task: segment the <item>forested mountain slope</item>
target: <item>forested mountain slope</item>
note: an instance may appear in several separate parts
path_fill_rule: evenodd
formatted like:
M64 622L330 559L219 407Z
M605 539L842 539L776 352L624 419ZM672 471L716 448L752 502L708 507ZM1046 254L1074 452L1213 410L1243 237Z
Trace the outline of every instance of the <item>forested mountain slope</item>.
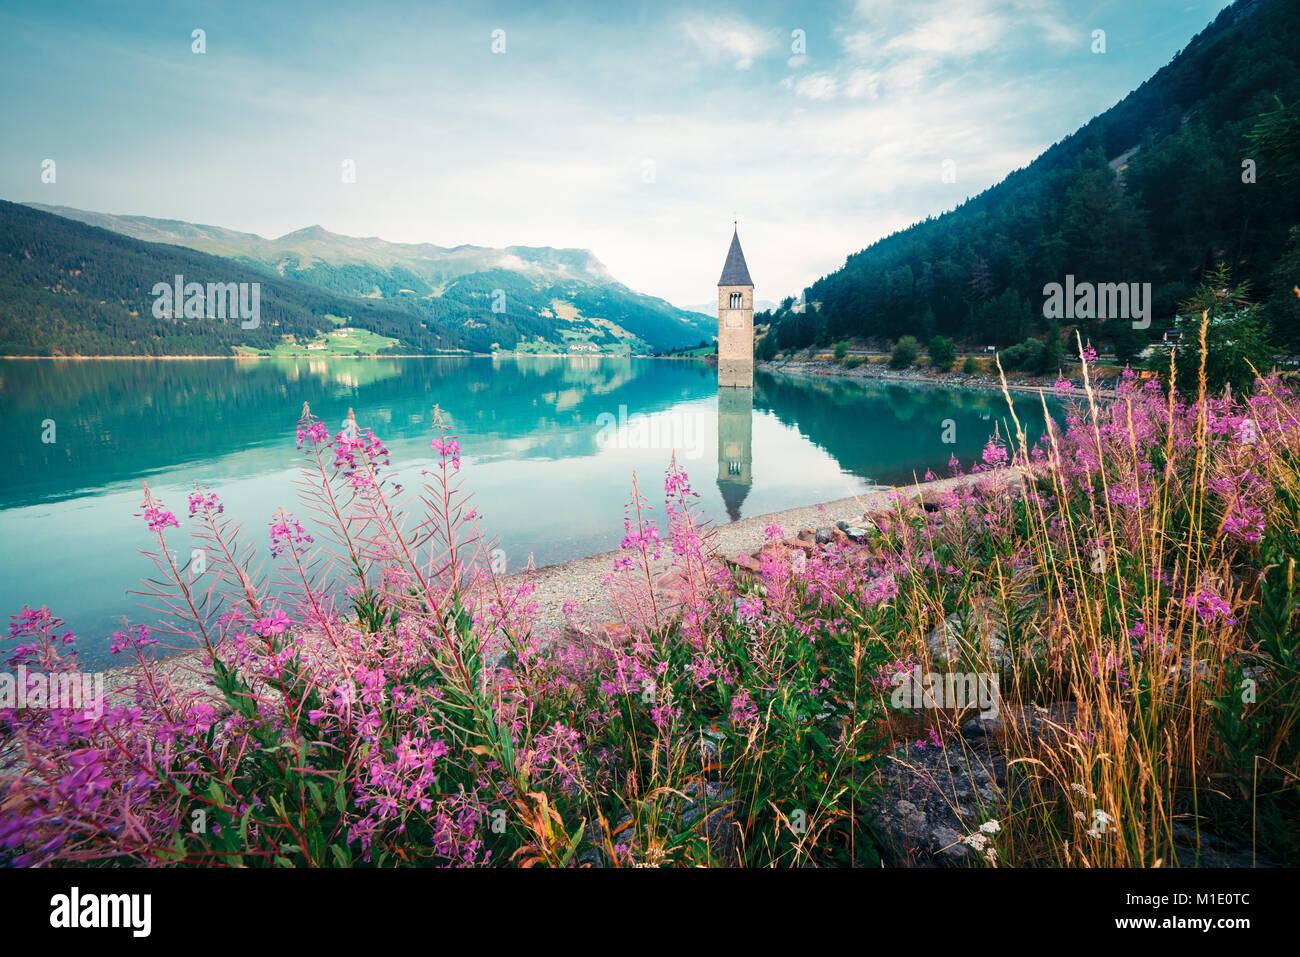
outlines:
M782 309L755 321L776 321L776 338L766 348L799 346L857 336L887 339L949 335L972 344L1008 345L1050 331L1043 314L1044 286L1070 276L1093 283L1152 283L1153 321L1150 332L1137 333L1130 323L1088 323L1086 330L1099 342L1114 343L1119 354L1132 354L1171 320L1178 306L1220 260L1227 264L1235 280L1250 280L1253 299L1270 299L1274 339L1283 346L1300 338L1291 289L1300 276L1300 187L1296 108L1300 103L1300 4L1292 0L1238 0L1139 89L1005 180L953 210L895 233L848 257L844 267L810 285L805 297L821 306L798 315ZM1244 166L1252 159L1254 183Z

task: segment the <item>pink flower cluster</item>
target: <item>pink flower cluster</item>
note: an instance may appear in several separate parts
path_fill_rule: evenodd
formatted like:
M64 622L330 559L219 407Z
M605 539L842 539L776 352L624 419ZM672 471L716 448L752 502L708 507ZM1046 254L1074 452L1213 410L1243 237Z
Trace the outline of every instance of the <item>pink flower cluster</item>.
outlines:
M271 556L278 557L287 548L292 548L299 554L305 554L314 540L312 536L306 532L298 521L288 516L284 516L270 523Z

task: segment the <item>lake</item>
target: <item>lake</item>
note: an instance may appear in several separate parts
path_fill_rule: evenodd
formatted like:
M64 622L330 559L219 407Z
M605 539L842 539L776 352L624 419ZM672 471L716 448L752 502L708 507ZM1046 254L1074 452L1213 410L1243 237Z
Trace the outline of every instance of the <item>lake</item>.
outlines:
M1000 393L757 373L754 390L717 390L715 370L698 362L646 358L422 358L135 361L0 361L0 413L11 428L10 462L0 477L0 607L5 615L45 604L74 630L86 665L106 664L108 638L125 616L147 622L129 593L153 567L138 551L153 542L139 513L143 480L183 524L172 532L174 547L187 550L187 497L196 481L210 486L264 548L267 524L279 504L295 509L295 425L304 401L336 432L350 409L387 444L403 484L412 489L432 460L430 418L435 403L444 410L462 448L462 473L488 535L496 537L511 571L617 548L634 470L661 519L663 475L674 450L690 476L704 516L719 522L850 496L878 484L909 483L929 470L944 475L951 454L969 465L1008 412ZM1017 397L1017 413L1027 426L1043 419L1038 397Z

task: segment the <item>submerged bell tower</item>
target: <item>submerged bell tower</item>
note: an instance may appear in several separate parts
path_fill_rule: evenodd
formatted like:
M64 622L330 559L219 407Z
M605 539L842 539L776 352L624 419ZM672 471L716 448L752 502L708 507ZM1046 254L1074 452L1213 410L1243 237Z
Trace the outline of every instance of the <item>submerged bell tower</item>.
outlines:
M718 383L720 387L752 388L753 382L754 329L753 324L753 285L739 240L737 228L733 236L718 286Z

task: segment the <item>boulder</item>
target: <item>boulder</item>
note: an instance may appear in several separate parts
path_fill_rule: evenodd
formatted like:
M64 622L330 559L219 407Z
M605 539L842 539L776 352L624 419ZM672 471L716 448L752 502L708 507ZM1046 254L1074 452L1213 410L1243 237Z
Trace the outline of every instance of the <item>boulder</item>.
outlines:
M926 637L926 644L935 665L939 667L957 665L964 658L977 660L985 653L991 665L999 669L1009 669L1013 663L1007 646L1005 627L992 616L984 606L976 605L964 616L960 613L951 614Z
M788 551L802 551L806 557L811 557L817 549L816 544L799 539L795 540L786 540L784 543Z
M950 615L926 636L926 645L937 667L959 663L965 654L967 659L985 654L990 665L1003 670L1011 668L1017 654L1023 659L1035 656L1042 652L1045 643L1041 637L1033 638L1033 645L1028 644L1031 636L1021 636L1022 647L1012 649L1008 640L1008 617L1000 602L987 596L973 600L968 608ZM1018 569L1012 579L1013 588L1007 599L1018 609L1017 618L1024 614L1028 621L1051 620L1045 610L1048 606L1045 598L1026 584L1031 573L1028 569Z
M947 493L933 486L926 486L921 489L916 499L925 512L936 512L941 510L943 506L943 498Z
M895 866L959 866L980 864L980 855L960 840L978 829L981 824L1004 814L1007 804L1005 790L1006 758L994 749L970 746L959 738L943 744L914 748L895 754L883 773L882 787L875 806L877 829L883 845L886 862Z
M766 557L774 561L779 565L792 566L795 561L794 556L801 552L806 556L810 556L816 547L797 541L775 541L766 543L763 547L753 554L753 558L760 563Z
M886 862L898 866L967 866L983 864L981 852L961 841L989 820L1000 820L1036 797L1027 787L1008 788L1006 776L1007 761L1003 749L1007 722L1022 730L1027 739L1057 746L1074 734L1076 705L1060 701L1045 707L1034 705L1018 710L1004 704L998 718L973 718L962 725L961 734L936 745L927 743L924 748L910 747L896 752L882 774L882 787L876 800L877 830L885 849ZM989 843L996 849L996 837Z
M1230 839L1203 829L1199 831L1182 821L1175 821L1172 827L1173 854L1179 866L1188 867L1233 868L1272 867L1273 862L1252 850L1248 843Z
M672 614L679 610L692 592L692 586L690 580L678 570L674 569L661 574L654 582L655 599L661 613Z
M1045 746L1056 747L1073 737L1078 705L1072 702L1057 702L1046 706L1033 704L1024 709L1003 703L996 717L980 715L963 723L960 729L961 737L975 746L991 746L996 742L1005 743L1008 723L1014 726L1022 740L1037 742Z
M596 635L606 647L614 648L626 646L631 640L631 629L626 623L617 621L601 623L597 628Z
M728 564L744 572L755 574L761 572L761 564L754 558L749 555L743 553L739 553L733 558L726 559Z
M901 521L910 521L924 514L923 510L913 501L900 503L900 508L887 507L870 510L864 513L864 524L870 527L874 527L882 532L887 531Z

